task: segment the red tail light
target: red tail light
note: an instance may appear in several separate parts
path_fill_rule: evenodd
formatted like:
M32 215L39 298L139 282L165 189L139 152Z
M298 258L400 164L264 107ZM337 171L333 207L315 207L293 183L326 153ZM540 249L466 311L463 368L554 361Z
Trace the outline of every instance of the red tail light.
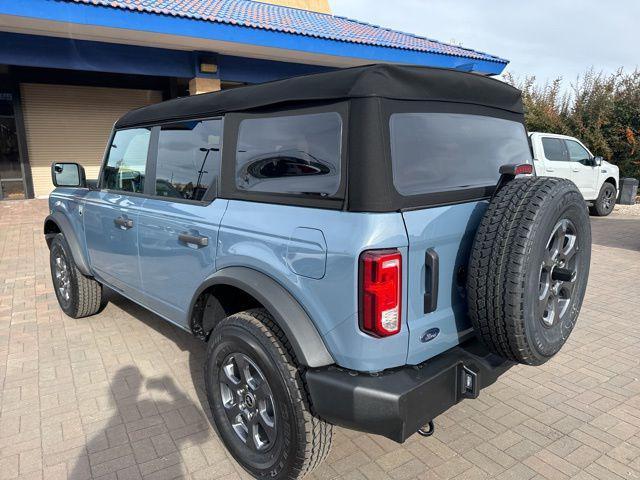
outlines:
M370 250L362 253L360 257L360 303L359 316L361 330L373 336L384 337L398 334L401 328L402 256L397 250Z

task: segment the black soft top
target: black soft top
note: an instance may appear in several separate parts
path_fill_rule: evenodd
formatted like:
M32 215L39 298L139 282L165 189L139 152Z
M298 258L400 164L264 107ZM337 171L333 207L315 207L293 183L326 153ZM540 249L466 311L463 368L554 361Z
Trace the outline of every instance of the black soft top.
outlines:
M241 112L288 103L321 102L357 98L376 97L397 100L437 101L472 104L496 108L522 115L523 109L520 91L498 80L476 74L447 69L396 65L376 64L296 77L262 84L170 100L128 112L116 124L116 128L121 128L187 118L198 118L220 115L230 112Z

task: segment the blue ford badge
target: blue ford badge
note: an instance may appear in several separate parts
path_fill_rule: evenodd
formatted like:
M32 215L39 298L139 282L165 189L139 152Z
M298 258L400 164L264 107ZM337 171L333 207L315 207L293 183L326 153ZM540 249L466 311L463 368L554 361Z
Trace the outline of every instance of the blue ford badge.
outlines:
M428 342L434 339L438 336L440 332L440 328L431 328L423 333L421 340L424 343Z

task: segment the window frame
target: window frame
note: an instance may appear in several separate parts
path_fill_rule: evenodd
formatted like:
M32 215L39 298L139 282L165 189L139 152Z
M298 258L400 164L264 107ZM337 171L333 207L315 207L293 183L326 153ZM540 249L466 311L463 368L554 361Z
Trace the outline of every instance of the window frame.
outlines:
M349 128L349 101L342 101L313 106L281 108L249 113L245 112L231 113L226 115L226 127L223 133L223 143L229 147L224 150L222 155L221 194L222 198L268 203L331 209L341 209L345 206L347 187L347 168ZM341 120L340 163L340 180L338 188L335 194L331 196L293 194L270 192L261 192L239 189L236 185L236 153L238 142L240 124L243 120L286 117L318 114L319 113L337 113Z
M222 160L225 131L225 118L222 114L214 117L203 117L183 119L169 119L165 121L122 128L113 128L104 155L98 178L97 190L109 193L160 200L176 203L182 203L207 206L215 200L220 189L220 184ZM219 119L221 128L220 161L214 180L205 192L202 200L183 199L163 196L155 194L156 172L158 155L159 135L163 125L185 122L202 121L211 121ZM145 183L143 193L128 192L103 188L104 180L104 173L112 143L117 132L141 128L149 128L151 132L145 168Z
M540 136L540 143L544 157L544 161L555 162L571 162L567 146L564 138L556 137L546 135L548 136ZM561 144L563 152L564 159L560 160L548 159L547 154L544 144L545 139L557 140Z

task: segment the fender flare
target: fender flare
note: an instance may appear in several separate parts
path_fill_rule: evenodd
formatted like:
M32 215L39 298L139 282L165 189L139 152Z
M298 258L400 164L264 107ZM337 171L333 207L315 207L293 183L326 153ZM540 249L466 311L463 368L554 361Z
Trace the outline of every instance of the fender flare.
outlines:
M242 290L253 297L265 307L285 334L290 343L299 362L305 366L315 368L330 365L335 363L313 322L307 313L295 298L282 286L270 277L256 270L245 267L227 267L218 271L206 279L194 295L191 302L189 312L190 317L197 299L207 288L217 285L229 285Z
M44 233L48 244L55 233L48 233L46 226L48 222L53 222L65 237L70 249L75 263L78 269L86 276L93 276L89 264L88 260L73 227L67 217L62 212L54 212L46 217L44 224Z

